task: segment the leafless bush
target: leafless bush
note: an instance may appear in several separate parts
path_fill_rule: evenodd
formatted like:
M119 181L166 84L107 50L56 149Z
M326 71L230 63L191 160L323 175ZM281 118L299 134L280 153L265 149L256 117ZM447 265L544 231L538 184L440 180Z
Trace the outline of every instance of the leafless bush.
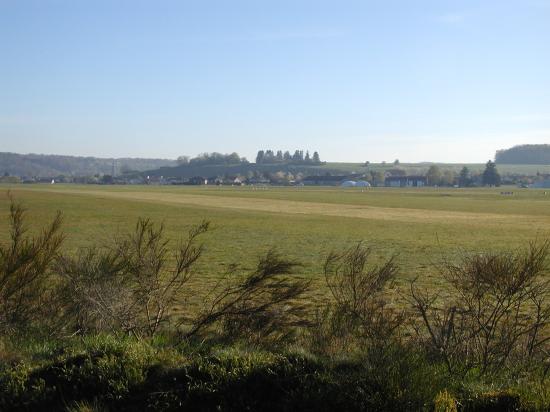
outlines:
M148 219L140 219L137 223L134 233L117 239L111 248L82 250L76 257L65 257L59 260L58 270L65 280L65 313L68 319L72 319L74 331L83 333L89 330L106 330L129 333L138 337L155 335L162 323L167 322L174 307L181 302L181 294L192 273L191 269L202 253L202 246L196 244L196 238L208 230L209 225L206 221L191 229L186 240L181 243L174 255L175 265L171 267L169 247L162 226L156 228Z
M443 358L451 374L459 374L475 368L483 374L506 367L525 367L536 359L541 360L547 357L548 327L550 319L550 280L544 277L548 274L548 262L549 242L539 244L531 243L527 249L508 253L490 253L465 256L456 264L446 262L440 270L450 286L450 294L444 298L437 296L430 296L428 292L419 290L413 282L411 286L412 302L424 325L423 336L427 335L425 342L432 351Z
M256 270L235 281L229 279L235 276L235 268L225 280L221 282L207 308L198 317L193 320L191 328L182 334L185 339L195 335L209 326L219 321L223 324L225 331L232 336L243 336L260 338L264 339L275 334L281 337L286 334L294 327L305 324L307 320L306 312L307 306L298 301L308 289L311 281L296 277L289 276L297 264L284 258L272 250L259 260Z
M313 332L314 337L322 332L325 336L317 336L317 341L335 339L341 342L361 342L373 345L385 345L390 337L395 337L404 320L404 314L390 305L388 291L392 288L394 280L398 270L393 256L380 265L369 265L371 250L360 243L353 247L340 253L332 252L327 257L324 266L325 279L333 300L321 314L318 326Z
M9 195L10 199L10 213L9 217L10 225L10 239L8 243L0 245L0 332L5 332L11 329L16 329L20 331L32 325L41 319L50 297L48 283L52 275L51 266L57 255L63 240L63 235L61 231L62 218L59 211L53 221L36 236L28 235L24 223L26 210Z

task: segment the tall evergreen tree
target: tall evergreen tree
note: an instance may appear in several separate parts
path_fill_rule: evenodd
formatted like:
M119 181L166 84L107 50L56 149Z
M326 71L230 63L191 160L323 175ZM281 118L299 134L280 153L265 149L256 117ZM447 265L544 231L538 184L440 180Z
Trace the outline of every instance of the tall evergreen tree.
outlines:
M469 169L465 166L461 169L458 180L459 187L467 187L471 185L471 177Z
M283 155L283 158L285 162L288 162L292 160L292 157L289 151L285 151Z
M306 154L304 159L306 163L309 163L311 160L310 156L309 151L306 151Z
M266 160L263 162L268 163L273 163L275 159L275 156L273 150L266 150L264 158Z
M500 186L501 178L496 168L496 164L490 160L486 164L485 170L482 176L482 181L484 185L495 186Z
M317 151L316 150L313 154L312 161L313 159L313 163L317 164L321 163L320 157Z
M259 150L256 157L256 163L259 164L263 163L265 154L263 150Z

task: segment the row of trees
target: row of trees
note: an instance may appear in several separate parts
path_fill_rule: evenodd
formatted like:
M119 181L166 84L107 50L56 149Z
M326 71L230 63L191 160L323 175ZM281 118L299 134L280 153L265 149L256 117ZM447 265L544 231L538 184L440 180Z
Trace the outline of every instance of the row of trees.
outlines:
M304 150L296 150L293 155L288 151L283 152L282 150L278 150L275 152L269 149L269 150L259 150L256 157L256 164L263 164L285 163L290 164L307 164L318 165L322 163L319 155L316 150L311 156L308 150L304 153Z
M274 164L278 163L291 164L300 164L317 165L322 164L319 154L316 150L311 156L309 151L297 150L292 154L288 151L279 150L275 152L272 150L259 150L255 159L257 164ZM196 166L209 165L232 165L248 163L248 160L244 157L240 157L238 153L234 152L229 154L224 154L216 152L210 153L203 153L193 158L186 156L182 156L178 157L177 161L179 165L192 165Z
M481 184L485 186L500 186L501 182L501 178L496 168L495 163L489 160L486 164L485 170L479 175L472 174L468 167L464 166L459 173L458 176L451 170L446 170L442 171L437 165L432 165L427 172L428 185L450 186L456 184L462 187L469 187L477 184Z
M244 157L240 157L238 153L234 152L229 154L224 154L216 152L210 153L203 153L193 158L189 158L189 156L182 156L178 157L177 161L179 165L192 165L196 166L209 165L233 165L237 164L248 163L248 160Z

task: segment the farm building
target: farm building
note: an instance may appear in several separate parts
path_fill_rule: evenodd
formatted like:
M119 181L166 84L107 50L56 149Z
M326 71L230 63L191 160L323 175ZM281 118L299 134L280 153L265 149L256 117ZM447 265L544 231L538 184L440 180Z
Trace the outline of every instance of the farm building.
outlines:
M389 176L385 178L385 186L390 187L422 187L427 185L427 176L410 176L406 175L404 176Z
M532 186L534 188L550 188L550 179L546 179L534 183Z

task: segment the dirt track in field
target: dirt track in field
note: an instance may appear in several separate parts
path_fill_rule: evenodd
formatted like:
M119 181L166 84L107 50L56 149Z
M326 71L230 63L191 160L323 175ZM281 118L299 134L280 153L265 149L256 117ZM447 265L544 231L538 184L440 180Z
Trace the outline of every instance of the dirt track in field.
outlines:
M47 188L38 190L68 195L91 196L98 198L110 198L124 200L209 208L218 208L236 210L288 214L302 214L393 221L416 223L426 223L480 225L528 226L536 230L550 230L550 218L544 216L508 215L492 213L465 212L370 206L283 200L252 198L226 197L177 193L160 193L144 191L124 192L101 190L59 190Z

